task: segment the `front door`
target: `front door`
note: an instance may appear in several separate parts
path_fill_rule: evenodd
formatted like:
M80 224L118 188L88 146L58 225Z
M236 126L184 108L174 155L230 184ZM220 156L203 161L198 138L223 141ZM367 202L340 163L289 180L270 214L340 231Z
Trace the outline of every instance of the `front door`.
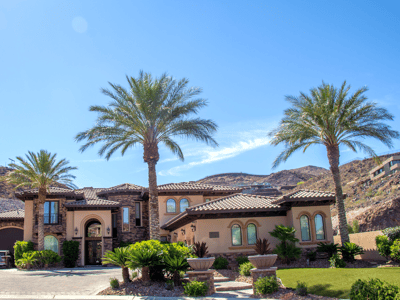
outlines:
M85 264L88 265L101 265L102 259L101 261L102 255L102 243L101 239L92 240L90 239L91 240L86 240L85 245L86 243L86 260Z

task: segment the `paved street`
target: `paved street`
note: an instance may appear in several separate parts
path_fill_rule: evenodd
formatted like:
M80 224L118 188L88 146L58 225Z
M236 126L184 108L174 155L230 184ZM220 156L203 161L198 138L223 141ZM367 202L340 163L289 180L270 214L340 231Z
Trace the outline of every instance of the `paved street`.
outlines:
M114 268L94 267L92 268L60 269L49 271L19 271L16 269L0 269L0 295L89 295L95 295L103 289L109 286L109 278L115 277L122 281L121 268Z

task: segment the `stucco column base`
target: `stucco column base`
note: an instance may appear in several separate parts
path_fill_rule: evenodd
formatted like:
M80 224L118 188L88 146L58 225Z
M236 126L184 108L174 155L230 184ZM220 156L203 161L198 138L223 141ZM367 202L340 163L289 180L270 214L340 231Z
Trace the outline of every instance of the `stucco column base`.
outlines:
M277 267L269 267L271 268L263 269L257 269L255 268L250 270L253 281L252 285L253 287L253 294L256 295L256 293L254 283L260 278L272 276L275 276L276 278L276 273Z
M208 296L209 296L215 293L214 278L214 270L208 270L204 271L191 271L187 272L187 273L189 277L189 281L195 281L206 282L208 286L208 290L206 294Z

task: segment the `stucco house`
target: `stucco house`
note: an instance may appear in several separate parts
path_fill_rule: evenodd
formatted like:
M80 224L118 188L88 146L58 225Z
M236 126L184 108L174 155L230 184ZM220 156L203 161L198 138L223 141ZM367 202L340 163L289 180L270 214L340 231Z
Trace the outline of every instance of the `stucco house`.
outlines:
M240 188L187 182L159 185L159 211L162 241L184 241L190 245L198 241L207 243L210 254L222 255L232 259L239 255L253 253L253 246L257 238L267 238L273 248L278 242L267 233L277 225L293 226L297 229L298 246L304 248L315 247L318 242L333 242L333 236L330 207L335 201L335 195L329 192L307 191L296 191L284 196L274 197L246 194L242 194ZM100 264L104 252L119 246L121 242L134 242L149 239L148 189L134 184L122 184L111 188L85 188L74 190L58 188L51 188L45 204L45 248L53 250L62 255L62 243L66 240L77 240L80 244L79 265ZM37 243L38 211L37 204L38 190L30 190L16 193L16 197L25 202L24 219L14 213L7 213L4 218L0 213L0 242L3 228L23 225L23 239ZM14 219L5 218L13 215Z

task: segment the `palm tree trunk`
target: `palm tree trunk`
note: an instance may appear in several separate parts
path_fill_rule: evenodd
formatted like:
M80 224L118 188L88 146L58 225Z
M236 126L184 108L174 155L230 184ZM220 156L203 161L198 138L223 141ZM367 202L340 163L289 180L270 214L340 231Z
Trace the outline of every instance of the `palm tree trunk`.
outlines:
M336 197L336 203L338 211L339 227L340 231L341 243L349 242L349 236L347 226L347 221L343 193L341 182L341 179L339 167L339 158L340 154L338 145L333 146L327 146L327 152L330 165L331 172L334 180Z
M149 190L149 221L150 239L160 240L160 235L159 214L158 193L157 184L156 165L156 161L150 160L148 162Z
M46 188L39 188L38 199L38 208L39 212L38 221L38 249L39 251L44 250L44 205L46 198Z
M128 283L130 282L129 273L129 269L126 267L122 267L122 271L123 279L124 283Z

